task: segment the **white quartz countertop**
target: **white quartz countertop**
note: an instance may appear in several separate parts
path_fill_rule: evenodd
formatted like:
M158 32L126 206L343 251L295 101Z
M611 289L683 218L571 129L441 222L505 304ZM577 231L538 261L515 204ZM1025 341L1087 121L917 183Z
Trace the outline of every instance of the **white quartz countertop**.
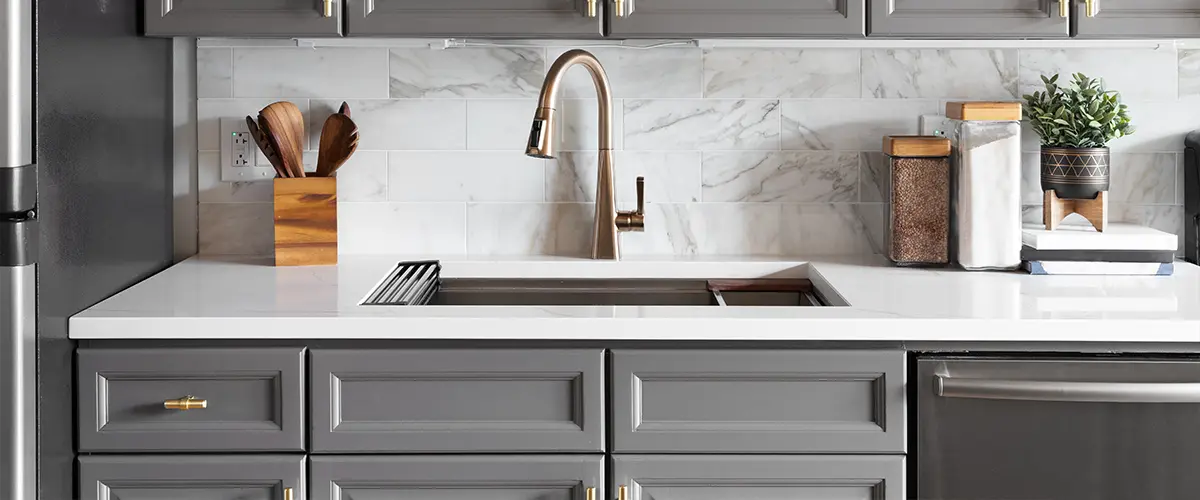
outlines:
M76 339L554 339L577 340L738 340L1108 342L1200 342L1200 267L1178 261L1173 277L1077 277L894 268L881 259L739 260L672 258L608 262L561 258L442 258L442 277L553 278L810 278L826 298L845 304L831 307L477 306L390 307L358 305L398 262L429 257L343 255L337 267L271 267L269 259L191 258L70 318L70 337Z

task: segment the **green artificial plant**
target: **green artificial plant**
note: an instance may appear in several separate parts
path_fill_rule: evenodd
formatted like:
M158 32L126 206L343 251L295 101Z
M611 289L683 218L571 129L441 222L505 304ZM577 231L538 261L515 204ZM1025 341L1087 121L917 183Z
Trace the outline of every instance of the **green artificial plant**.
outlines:
M1024 113L1035 131L1041 138L1042 146L1068 148L1096 148L1105 147L1109 141L1132 134L1134 130L1127 113L1127 106L1121 103L1117 91L1106 90L1099 79L1092 79L1081 73L1075 73L1073 82L1064 86L1057 85L1059 74L1052 77L1040 76L1046 89L1024 96Z

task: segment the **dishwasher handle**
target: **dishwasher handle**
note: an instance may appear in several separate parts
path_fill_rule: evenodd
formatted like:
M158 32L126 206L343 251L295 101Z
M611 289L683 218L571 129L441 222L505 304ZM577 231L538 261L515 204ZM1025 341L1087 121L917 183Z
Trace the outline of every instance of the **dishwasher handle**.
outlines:
M934 393L939 397L1006 400L1075 402L1136 403L1200 403L1200 383L1184 382L1172 383L1096 382L1016 380L993 379L957 378L943 375L934 375Z

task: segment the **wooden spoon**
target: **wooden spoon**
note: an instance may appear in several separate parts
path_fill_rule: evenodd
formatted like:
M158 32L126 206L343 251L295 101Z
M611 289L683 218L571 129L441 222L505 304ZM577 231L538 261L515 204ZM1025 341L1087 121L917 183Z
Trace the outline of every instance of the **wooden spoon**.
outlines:
M260 150L262 151L273 167L278 177L284 178L289 177L289 173L285 168L281 159L269 142L265 134L252 117L246 115L246 123L251 136L255 141Z
M351 113L350 108L347 102L343 102L340 107L339 109L339 113L348 117L351 117Z
M271 140L272 144L282 160L283 164L293 177L305 177L303 165L304 118L298 108L290 102L283 101L272 104L260 111L259 118L260 126Z
M359 135L357 126L347 115L340 113L329 115L323 126L320 141L316 177L330 177L355 152L358 145Z

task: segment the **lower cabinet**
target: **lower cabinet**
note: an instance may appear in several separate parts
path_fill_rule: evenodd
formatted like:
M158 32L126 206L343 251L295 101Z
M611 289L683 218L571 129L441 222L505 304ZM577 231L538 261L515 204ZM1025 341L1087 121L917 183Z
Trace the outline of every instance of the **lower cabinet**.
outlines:
M79 459L80 500L273 500L303 500L307 498L305 486L305 457L301 455L240 456L234 455L160 455L156 456L84 456Z
M740 456L660 455L616 455L614 461L612 484L614 488L627 487L627 500L821 500L844 499L904 500L904 458L900 456Z
M492 456L312 456L311 461L312 500L404 499L409 500L591 500L604 497L603 480L604 459L602 455L588 456L541 455L535 456L496 455Z

